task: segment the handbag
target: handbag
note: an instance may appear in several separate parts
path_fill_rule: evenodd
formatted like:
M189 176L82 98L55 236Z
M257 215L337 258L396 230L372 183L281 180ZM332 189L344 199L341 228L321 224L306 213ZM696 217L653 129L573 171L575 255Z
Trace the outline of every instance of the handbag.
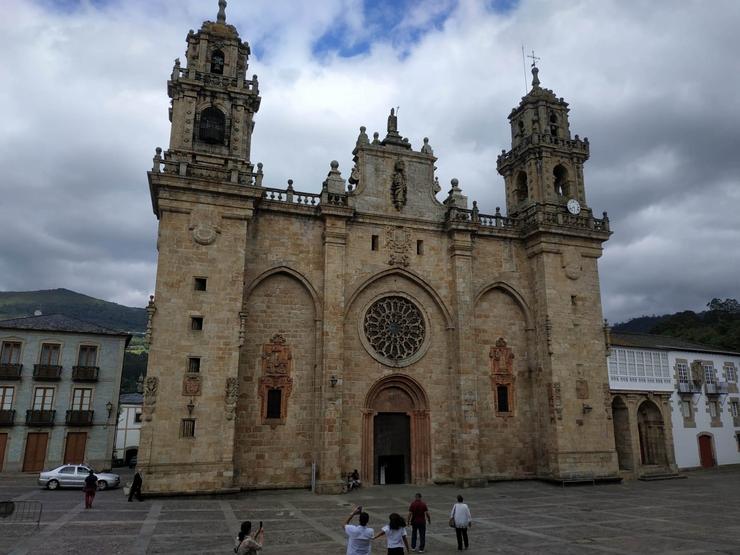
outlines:
M455 506L453 509L453 513L449 520L449 526L453 528L455 528L455 523L454 516L456 508Z

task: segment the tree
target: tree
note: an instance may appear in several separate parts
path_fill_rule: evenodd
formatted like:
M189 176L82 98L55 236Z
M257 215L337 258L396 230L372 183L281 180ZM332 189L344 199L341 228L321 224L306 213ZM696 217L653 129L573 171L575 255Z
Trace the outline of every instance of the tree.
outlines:
M736 299L732 299L728 298L724 300L721 300L717 298L713 298L707 305L707 306L710 311L716 311L729 313L734 314L740 314L740 303Z

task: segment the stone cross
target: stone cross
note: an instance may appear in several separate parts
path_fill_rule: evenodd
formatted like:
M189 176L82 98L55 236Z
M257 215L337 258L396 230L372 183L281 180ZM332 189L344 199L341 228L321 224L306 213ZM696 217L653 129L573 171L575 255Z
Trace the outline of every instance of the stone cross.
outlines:
M218 5L219 5L219 9L217 17L217 22L223 24L225 24L226 20L225 10L227 5L227 1L225 0L219 0Z

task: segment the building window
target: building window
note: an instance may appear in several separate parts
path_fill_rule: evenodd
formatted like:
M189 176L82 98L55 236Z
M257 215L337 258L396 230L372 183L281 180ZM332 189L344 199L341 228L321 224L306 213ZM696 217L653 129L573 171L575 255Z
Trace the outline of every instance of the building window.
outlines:
M73 396L71 409L79 411L86 411L90 410L91 405L92 393L92 389L88 388L75 388L73 391Z
M616 347L612 349L612 354L608 357L609 378L616 382L639 383L659 383L668 384L673 383L667 353L654 351L640 351Z
M14 387L10 386L0 387L0 410L11 410L13 401L14 393Z
M416 251L417 255L423 255L424 253L424 245L423 240L417 240L416 247Z
M208 107L200 113L199 134L199 139L205 143L214 144L223 144L225 141L225 133L226 121L225 116L218 108L212 107Z
M223 74L225 57L223 52L220 50L216 50L212 53L211 62L211 73L219 74Z
M137 411L134 415L134 422L137 423L141 423L142 419L142 415L141 411Z
M724 367L724 371L726 382L737 383L737 369L733 363L725 363Z
M736 432L735 437L736 437L737 447L738 451L740 451L740 432Z
M503 412L507 413L510 412L509 393L509 389L508 385L499 384L496 388L496 412Z
M181 432L180 434L182 438L195 438L195 419L187 419L182 419L181 424Z
M688 364L684 362L677 362L676 365L679 383L689 383L690 380Z
M371 238L371 250L374 251L378 251L379 249L379 236L377 235L372 235Z
M87 367L92 367L96 366L97 358L97 347L88 345L81 345L79 349L78 358L78 366Z
M713 419L718 417L718 409L717 402L715 401L709 401L709 411L710 415Z
M60 344L46 344L42 344L40 359L39 364L42 365L55 366L59 365L60 353Z
M54 392L54 387L38 387L34 389L33 410L51 410L53 406Z
M556 165L553 171L554 187L555 194L559 197L567 198L569 193L568 188L568 178L567 171L564 166L560 165Z
M2 342L2 350L0 354L0 363L4 365L15 364L19 364L20 360L21 344L20 342Z
M716 384L717 382L716 370L711 362L702 362L702 366L704 373L704 377L705 383L710 384Z
M194 290L199 291L206 291L207 289L207 278L203 277L195 277L194 280Z
M682 400L681 403L681 411L683 418L687 420L691 420L693 415L692 404L690 400Z
M200 371L200 357L189 357L188 360L188 372L191 373L199 373Z
M731 415L734 417L732 418L738 418L739 415L740 417L740 402L736 399L732 399L729 406Z
M203 329L203 317L198 317L195 316L191 317L191 330L194 330L199 331Z
M267 391L266 419L281 419L282 389L271 389Z
M528 181L526 172L520 171L517 176L516 188L515 193L517 201L521 203L527 200L529 195L528 188Z

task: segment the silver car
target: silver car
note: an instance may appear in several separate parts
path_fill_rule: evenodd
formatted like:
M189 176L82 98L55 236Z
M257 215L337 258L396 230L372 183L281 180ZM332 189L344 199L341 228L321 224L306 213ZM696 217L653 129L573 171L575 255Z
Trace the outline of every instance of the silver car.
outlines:
M85 479L89 474L91 467L84 465L62 465L50 471L41 472L38 480L38 484L52 490L62 487L76 487L80 488L84 486ZM116 474L101 472L95 474L97 477L98 490L104 490L108 488L117 488L120 484L120 477Z

